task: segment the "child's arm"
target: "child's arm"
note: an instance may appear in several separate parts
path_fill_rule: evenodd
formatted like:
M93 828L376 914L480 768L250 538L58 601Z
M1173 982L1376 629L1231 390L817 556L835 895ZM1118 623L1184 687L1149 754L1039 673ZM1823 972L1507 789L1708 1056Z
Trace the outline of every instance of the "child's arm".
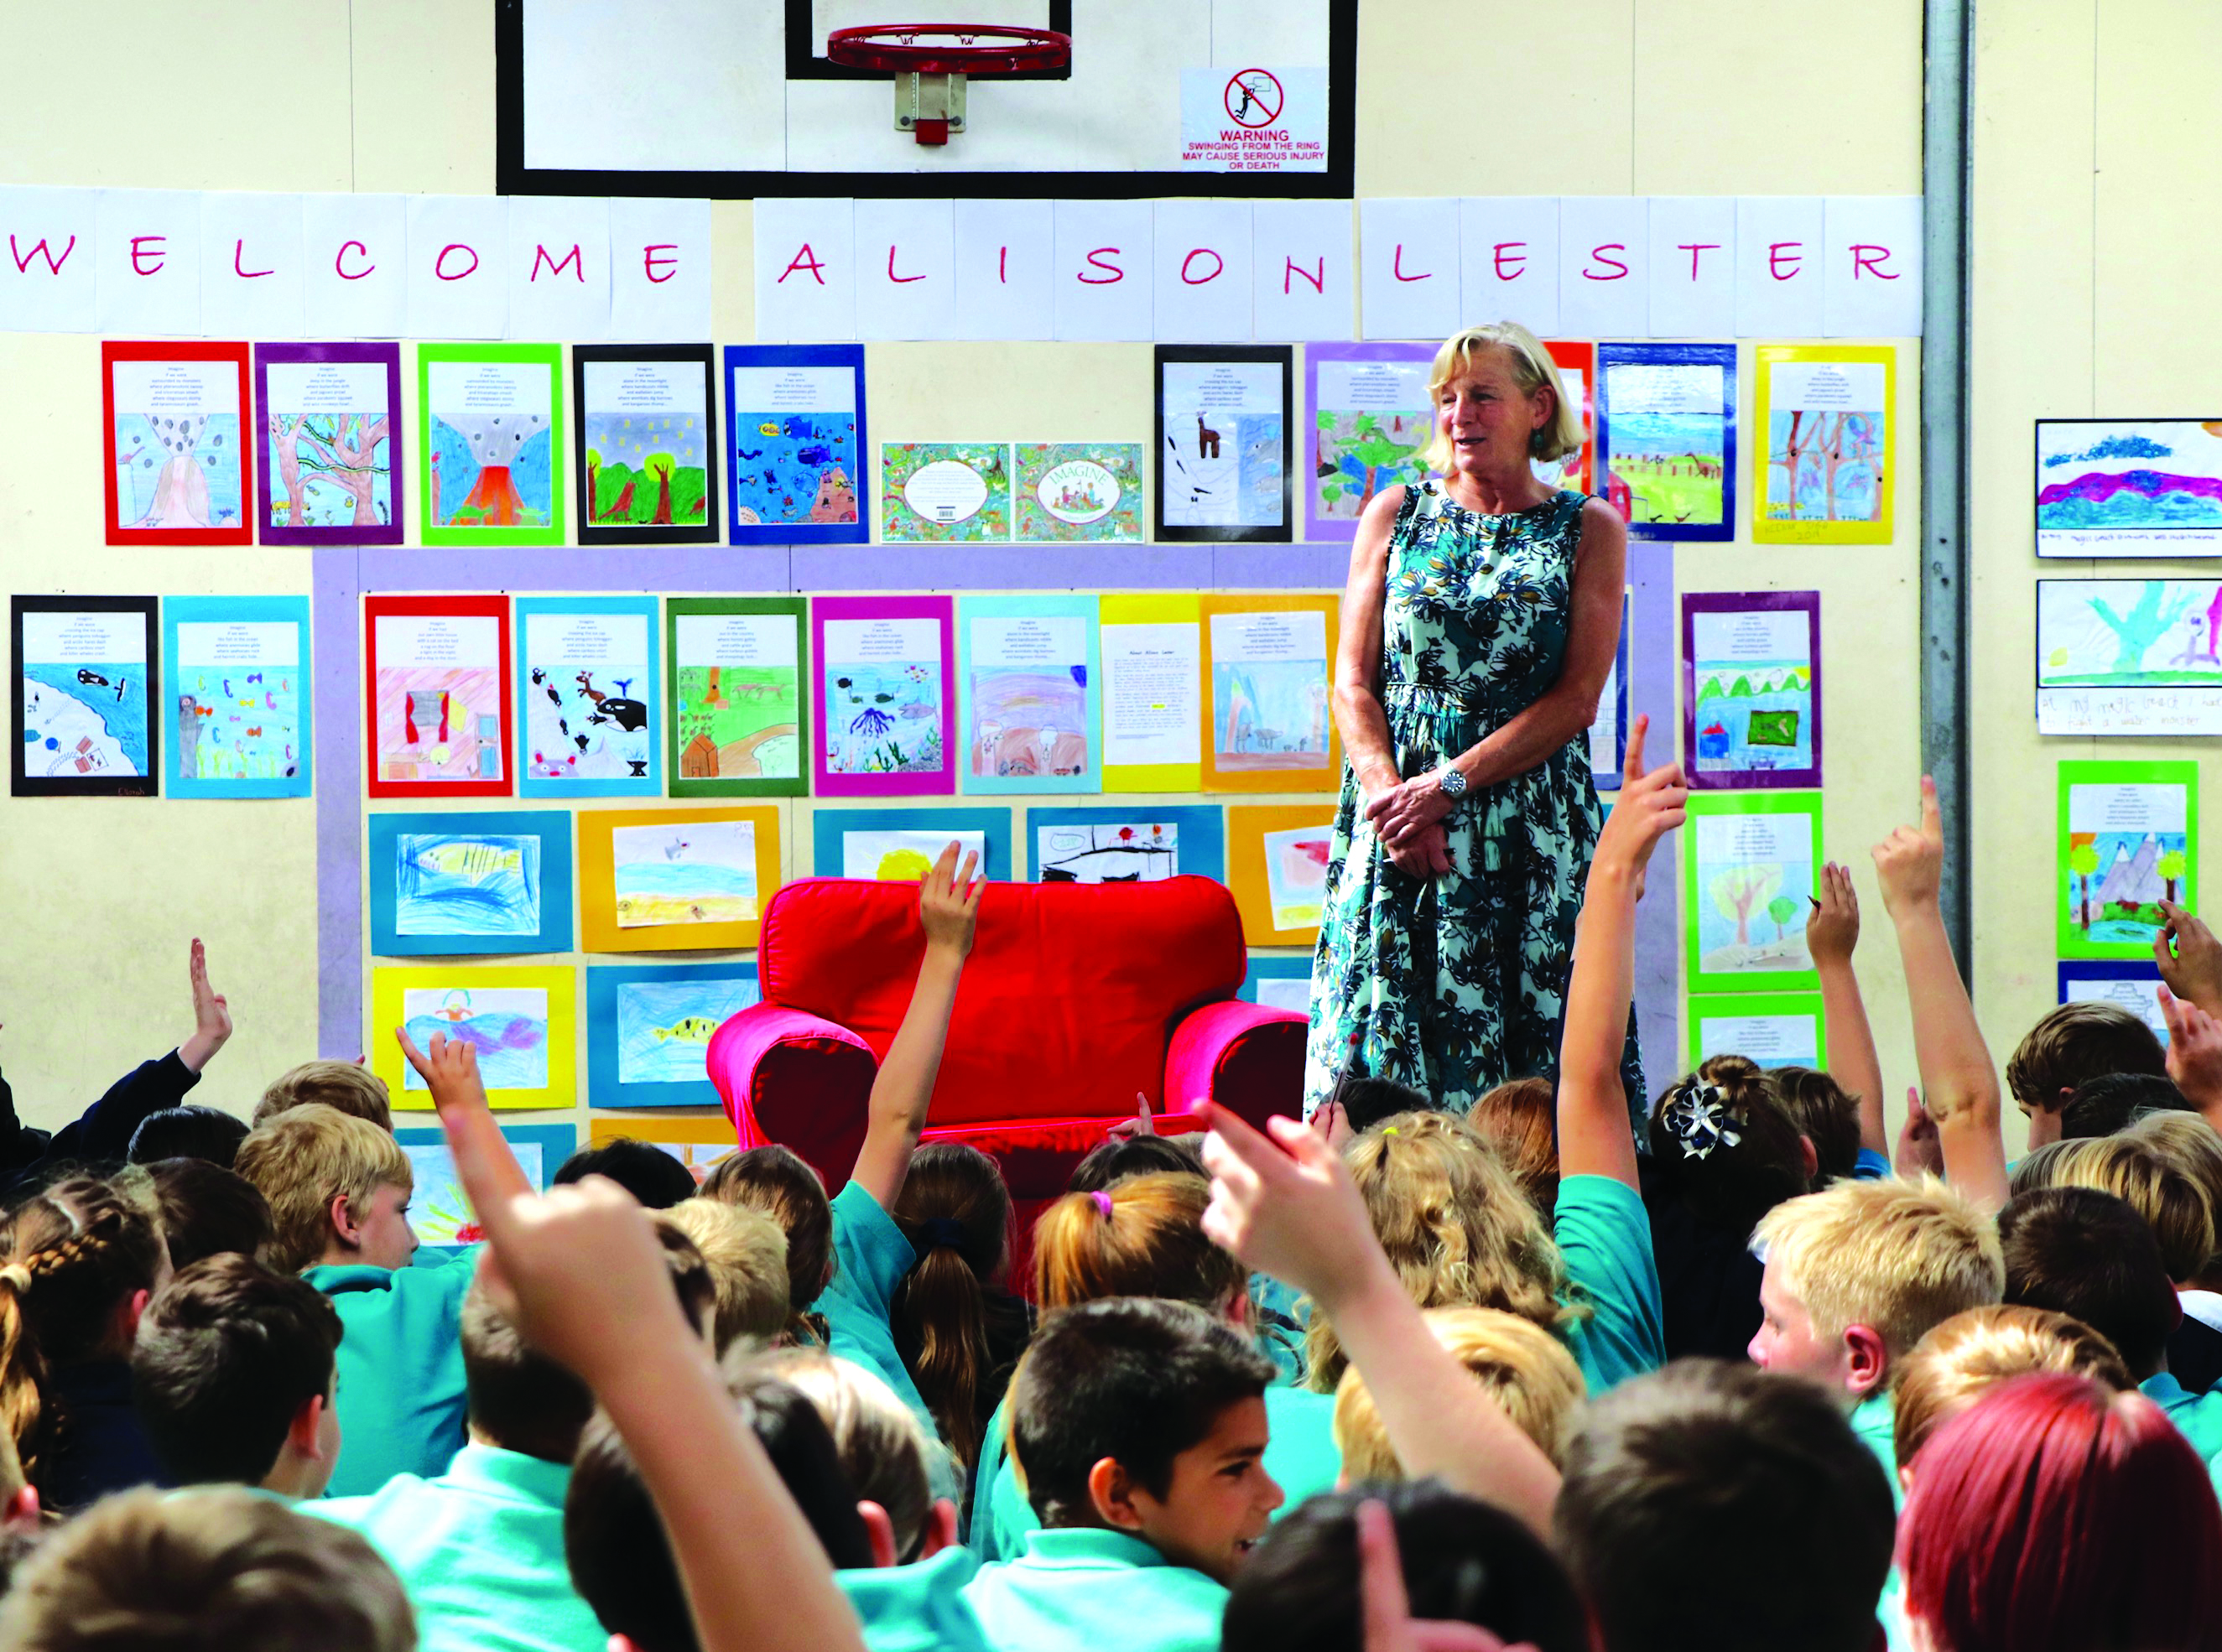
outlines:
M1687 794L1679 764L1670 763L1646 774L1641 765L1648 717L1638 716L1629 731L1623 787L1596 846L1578 925L1573 962L1566 995L1557 1104L1560 1167L1562 1176L1602 1175L1636 1187L1639 1172L1621 1066L1633 995L1635 919L1651 853L1662 835L1684 823Z
M967 854L960 873L957 842L946 846L921 885L920 914L927 941L913 998L870 1092L867 1134L852 1174L884 1211L892 1208L907 1179L909 1162L925 1125L963 962L971 947L984 879L974 875L978 856Z
M1430 1475L1514 1514L1547 1540L1560 1476L1557 1468L1434 1335L1395 1273L1372 1231L1360 1196L1341 1158L1308 1124L1279 1117L1270 1120L1271 1141L1222 1107L1205 1102L1200 1107L1211 1125L1202 1155L1215 1180L1203 1224L1209 1237L1250 1265L1306 1292L1331 1322L1351 1361L1361 1371L1395 1450L1414 1479Z
M2222 942L2204 921L2173 903L2164 900L2160 904L2167 922L2154 941L2155 958L2164 982L2176 998L2194 1004L2211 1017L2222 1017Z
M2197 1004L2179 996L2164 985L2157 996L2170 1035L2166 1064L2171 1079L2213 1127L2222 1132L2222 1022Z
M535 1194L488 1111L472 1048L436 1035L425 1053L397 1029L404 1050L430 1086L463 1187L487 1233L491 1256L480 1276L526 1338L587 1381L625 1440L664 1523L704 1652L861 1652L864 1643L821 1547L728 1395L706 1342L684 1323L649 1219L628 1194L599 1177Z
M1820 889L1806 926L1807 943L1819 978L1827 1034L1826 1047L1830 1073L1840 1087L1856 1097L1861 1148L1887 1157L1889 1142L1884 1112L1879 1058L1852 962L1861 925L1859 904L1849 868L1830 862L1823 867Z
M1934 780L1923 777L1921 826L1899 828L1873 851L1886 908L1896 927L1910 998L1924 1107L1935 1123L1947 1178L1959 1191L1992 1212L2001 1209L2010 1195L2000 1125L2000 1091L1995 1069L1953 956L1938 904L1944 839Z
M195 1021L194 1031L169 1054L143 1062L114 1085L78 1119L57 1132L47 1144L41 1160L49 1164L74 1160L97 1163L123 1161L136 1128L152 1112L179 1105L198 1081L201 1072L232 1035L232 1023L225 998L215 992L209 979L204 942L195 938L189 954L189 982Z

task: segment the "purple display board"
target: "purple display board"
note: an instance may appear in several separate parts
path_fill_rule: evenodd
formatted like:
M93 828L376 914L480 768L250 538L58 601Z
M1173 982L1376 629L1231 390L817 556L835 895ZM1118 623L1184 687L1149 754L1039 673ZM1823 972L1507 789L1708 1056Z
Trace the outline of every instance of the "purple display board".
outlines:
M400 349L397 343L258 343L253 364L257 537L263 545L401 545L404 541L404 470L399 437L401 397Z
M951 795L956 791L954 600L949 596L822 598L812 603L813 794L822 798Z
M1823 785L1822 666L1820 654L1819 593L1814 591L1686 592L1681 600L1682 759L1692 789L1815 788Z

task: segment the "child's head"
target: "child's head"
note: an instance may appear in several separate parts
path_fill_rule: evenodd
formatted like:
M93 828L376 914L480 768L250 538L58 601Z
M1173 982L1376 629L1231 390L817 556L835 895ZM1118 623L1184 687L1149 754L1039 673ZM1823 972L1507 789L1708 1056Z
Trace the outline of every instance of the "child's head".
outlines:
M562 1533L572 1585L609 1635L626 1636L637 1652L696 1652L700 1643L662 1519L628 1449L606 1414L597 1414L581 1436L565 1495ZM869 1538L831 1435L812 1403L792 1387L760 1373L743 1370L729 1379L736 1405L836 1569L868 1568L873 1562Z
M2213 1212L2204 1188L2172 1158L2145 1140L2125 1136L2081 1141L2052 1165L2051 1186L2089 1187L2119 1197L2143 1217L2151 1229L2170 1280L2181 1286L2199 1276L2216 1248Z
M1354 1138L1344 1150L1377 1236L1411 1297L1420 1306L1469 1305L1502 1308L1554 1330L1579 1317L1579 1311L1562 1306L1566 1273L1547 1223L1477 1130L1464 1120L1438 1112L1406 1112ZM1316 1390L1331 1392L1346 1362L1334 1330L1323 1314L1314 1313L1307 1333L1308 1381Z
M329 1261L393 1268L408 1266L418 1242L406 1215L414 1180L408 1158L386 1129L319 1102L290 1106L253 1130L241 1146L235 1167L266 1197L273 1214L273 1236L263 1260L284 1271L297 1272Z
M112 1496L54 1532L21 1568L0 1610L0 1643L22 1652L412 1652L417 1643L412 1611L399 1580L366 1539L353 1530L241 1487L166 1493L143 1488Z
M1792 1066L1773 1068L1768 1074L1772 1092L1797 1129L1812 1144L1816 1164L1815 1186L1852 1177L1856 1170L1861 1142L1858 1107L1861 1098L1844 1090L1830 1073L1813 1068Z
M2128 1138L2144 1142L2203 1189L2215 1218L2218 1250L2222 1250L2222 1138L2203 1117L2194 1113L2160 1112L2137 1120L2124 1133ZM2210 1257L2201 1271L2203 1278L2212 1280L2216 1273L2216 1257Z
M1107 1140L1090 1150L1076 1167L1068 1181L1068 1192L1100 1192L1133 1176L1157 1173L1207 1174L1197 1150L1189 1137L1139 1135Z
M2025 1117L2039 1112L2057 1114L2078 1086L2088 1079L2109 1073L2166 1074L2165 1055L2157 1039L2145 1022L2117 1004L2092 1000L2062 1004L2043 1017L2024 1036L2005 1066L2007 1086Z
M173 1158L201 1160L228 1168L233 1164L237 1147L248 1132L248 1123L231 1113L213 1107L191 1105L158 1110L143 1118L132 1135L127 1151L128 1163L148 1164Z
M140 1323L132 1358L134 1402L158 1461L174 1485L236 1482L304 1499L320 1496L336 1466L341 1441L333 1401L336 1352L343 1331L330 1299L296 1274L279 1273L246 1255L226 1252L191 1263L153 1298Z
M169 1259L175 1271L209 1256L223 1254L257 1255L271 1238L273 1221L268 1202L256 1187L235 1171L201 1159L184 1157L158 1160L143 1167L158 1205Z
M2118 1352L2102 1335L2065 1314L2021 1305L2003 1305L1971 1310L1952 1317L1930 1330L1898 1366L1892 1383L1894 1455L1902 1475L1933 1433L1991 1387L2012 1377L2041 1372L2064 1372L2091 1377L2118 1391L2134 1386Z
M1727 1362L1686 1359L1621 1385L1593 1403L1568 1452L1566 1478L1553 1515L1559 1545L1609 1652L1756 1652L1794 1646L1806 1652L1868 1652L1876 1637L1876 1607L1892 1552L1893 1499L1880 1465L1832 1401L1814 1386Z
M318 1059L301 1064L283 1073L267 1087L251 1116L250 1125L258 1129L273 1117L297 1106L312 1104L330 1106L343 1113L366 1120L389 1132L392 1129L388 1092L384 1081L362 1063Z
M877 1567L889 1567L928 1558L957 1541L957 1513L953 1503L932 1497L927 1465L930 1444L917 1420L882 1377L861 1366L820 1349L781 1348L751 1356L744 1369L782 1381L804 1396L816 1409L832 1437L844 1476L857 1497Z
M1891 1363L1905 1355L1932 1326L1958 1312L1998 1302L2005 1280L1998 1234L1988 1215L1934 1178L1917 1183L1892 1180L1845 1181L1778 1205L1759 1223L1755 1241L1766 1264L1761 1288L1762 1324L1748 1348L1751 1360L1766 1369L1818 1381L1846 1408L1886 1386Z
M2005 1265L2005 1300L2068 1315L2102 1334L2117 1349L2134 1381L2142 1382L2162 1368L2169 1339L2181 1319L2181 1307L2150 1225L2120 1198L2091 1188L2056 1187L2015 1196L1998 1220Z
M1918 1643L1957 1652L2082 1652L2090 1648L2184 1648L2211 1645L2222 1610L2222 1518L2205 1463L2152 1401L2074 1374L2048 1374L2020 1376L1992 1388L1928 1442L1899 1526L1899 1553L1907 1617Z
M823 1183L813 1167L785 1146L771 1145L738 1152L719 1161L706 1177L700 1190L700 1197L753 1208L773 1218L786 1236L790 1313L796 1316L807 1313L830 1282L835 1269L830 1203Z
M1274 1363L1223 1320L1185 1302L1123 1297L1083 1303L1046 1317L1013 1380L1009 1402L1012 1455L1029 1503L1046 1527L1106 1527L1143 1538L1171 1561L1227 1582L1263 1533L1284 1495L1261 1464L1269 1433L1263 1393L1278 1374Z
M1741 1237L1750 1233L1768 1211L1809 1191L1812 1151L1779 1099L1768 1074L1745 1057L1723 1054L1711 1058L1660 1097L1648 1126L1652 1158L1661 1191L1678 1199L1703 1223Z
M1559 1337L1528 1320L1498 1310L1468 1307L1427 1309L1428 1327L1524 1433L1554 1462L1560 1461L1587 1390L1580 1368ZM1362 1374L1353 1366L1345 1370L1336 1390L1332 1432L1343 1463L1343 1484L1400 1481L1406 1478Z
M2081 1142L2060 1139L2036 1145L2009 1167L2009 1186L2012 1197L2053 1186L2056 1173L2066 1156L2080 1148Z
M2085 1079L2073 1090L2061 1110L2061 1135L2069 1140L2105 1137L2123 1129L2137 1118L2150 1112L2193 1112L2191 1102L2171 1079L2161 1074L2139 1072L2104 1073Z
M675 1156L653 1143L625 1136L596 1142L569 1155L550 1180L556 1184L574 1183L591 1174L601 1176L621 1186L646 1210L662 1210L695 1195L699 1192L693 1172Z
M899 1286L892 1302L892 1328L921 1395L957 1461L975 1462L979 1450L978 1395L991 1358L984 1289L1002 1277L1008 1262L1014 1212L1007 1186L995 1161L972 1147L957 1143L926 1143L916 1150L890 1216L917 1252L918 1261Z
M772 1218L756 1210L697 1197L687 1198L656 1213L656 1224L688 1239L704 1262L713 1298L713 1346L720 1353L739 1340L769 1342L780 1336L789 1322L785 1236Z
M1582 1606L1562 1567L1547 1547L1513 1516L1426 1480L1363 1491L1315 1495L1275 1524L1233 1584L1223 1621L1221 1652L1347 1652L1365 1643L1356 1516L1361 1502L1380 1500L1393 1522L1409 1606L1415 1619L1476 1624L1503 1642L1545 1652L1589 1652L1591 1643Z
M1109 1297L1151 1297L1191 1304L1223 1317L1246 1312L1248 1269L1206 1236L1201 1223L1210 1200L1209 1184L1196 1175L1160 1173L1133 1177L1093 1193L1069 1193L1044 1210L1035 1223L1033 1258L1037 1302L1043 1313Z
M1468 1121L1490 1145L1541 1211L1547 1214L1554 1209L1560 1175L1555 1134L1555 1092L1550 1079L1532 1076L1497 1086L1478 1098L1466 1114Z
M1374 1077L1350 1077L1334 1092L1334 1098L1340 1105L1346 1121L1353 1133L1361 1133L1402 1114L1427 1111L1431 1104L1429 1097L1411 1086L1387 1079Z

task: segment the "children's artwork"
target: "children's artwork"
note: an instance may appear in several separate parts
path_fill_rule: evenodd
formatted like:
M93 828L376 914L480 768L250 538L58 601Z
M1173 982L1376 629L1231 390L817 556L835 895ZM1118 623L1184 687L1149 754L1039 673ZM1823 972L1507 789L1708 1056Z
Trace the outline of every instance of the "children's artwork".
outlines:
M247 510L254 476L243 423L249 406L248 347L195 342L109 343L101 346L105 440L106 543L112 545L246 545L253 541Z
M1759 542L1889 543L1894 534L1895 464L1892 447L1896 351L1892 346L1758 346L1755 421L1766 443L1754 486L1754 539Z
M583 950L603 953L678 950L729 950L756 945L763 905L782 879L778 810L770 804L727 804L681 809L594 810L578 812L580 897Z
M2125 960L2117 961L2063 961L2057 965L2058 1002L2062 1004L2079 1002L2108 1002L2126 1010L2144 1022L2165 1048L2169 1042L2169 1031L2157 997L2162 981L2156 963L2149 960L2142 963Z
M1171 541L1289 541L1291 534L1289 435L1291 416L1293 353L1288 346L1156 346L1157 388L1155 457L1158 538Z
M713 347L705 345L576 345L573 349L576 463L582 512L577 539L586 545L717 543L718 452Z
M1097 599L1094 597L968 597L958 604L960 727L963 731L963 789L968 792L1100 792L1099 670L1095 643Z
M656 723L665 713L657 680L656 659L656 598L519 598L516 604L522 646L517 691L523 705L518 791L527 796L660 795L663 736Z
M1817 990L1819 981L1804 936L1822 848L1820 794L1811 792L1751 792L1717 795L1698 792L1689 800L1689 841L1684 850L1686 979L1693 992L1748 992Z
M1601 793L1616 792L1622 785L1629 717L1630 597L1624 590L1619 633L1613 662L1601 691L1596 716L1589 731L1588 754L1595 789Z
M310 605L306 597L170 597L163 602L165 689L161 702L172 717L166 790L172 796L248 798L310 795L311 783Z
M1252 954L1250 958L1246 979L1238 996L1245 1001L1304 1016L1309 1013L1313 961L1309 954Z
M1595 439L1596 346L1586 342L1549 341L1544 345L1554 366L1566 404L1577 411L1584 435L1583 444L1575 451L1552 460L1533 460L1530 465L1538 480L1554 489L1590 492Z
M881 451L882 540L888 543L1009 540L1012 523L1012 449L1007 443L913 442L882 444Z
M561 953L572 948L571 817L567 811L373 812L367 817L367 875L373 955L396 956Z
M1077 808L1030 807L1026 818L1033 880L1039 882L1105 883L1157 881L1183 874L1225 881L1224 819L1218 806L1094 806Z
M1308 481L1305 529L1309 540L1349 541L1359 517L1374 497L1392 485L1417 483L1428 473L1421 455L1432 438L1434 414L1428 387L1434 347L1401 343L1317 343L1305 349Z
M2183 557L2222 555L2222 420L2146 420L2063 419L2036 422L2036 554L2041 557Z
M413 1178L409 1218L422 1243L448 1250L483 1242L486 1236L462 1189L443 1131L437 1129L401 1127L392 1132L410 1162ZM501 1131L525 1177L536 1187L544 1192L556 1171L576 1148L576 1126L566 1124L502 1125Z
M590 1145L598 1148L621 1138L649 1142L688 1168L698 1186L716 1165L739 1150L734 1125L721 1114L712 1117L643 1117L594 1120L590 1131Z
M371 596L364 599L367 689L372 710L368 792L371 797L508 796L512 786L503 757L512 714L509 672L510 622L508 600L500 597L445 596L428 597Z
M1826 1047L1825 1022L1820 993L1753 993L1698 996L1690 998L1688 1011L1691 1065L1693 1068L1717 1055L1742 1055L1767 1071L1787 1067L1824 1068Z
M979 854L978 874L1000 881L1014 877L1011 810L1000 807L907 809L814 809L812 817L814 875L914 883L922 879L950 842L957 842L962 853Z
M561 345L482 343L418 346L419 450L424 508L423 538L425 545L553 545L565 542L564 490L560 472L562 447Z
M813 760L815 793L824 796L945 794L955 790L953 604L947 597L883 598L823 598L813 603L814 661L813 689L819 735Z
M1315 804L1232 807L1227 811L1227 882L1241 917L1246 944L1254 947L1309 945L1316 941L1333 842L1334 804L1323 800Z
M806 738L801 664L806 604L802 598L675 598L667 599L667 645L673 679L668 759L672 796L801 795L807 788L802 760Z
M1736 522L1736 346L1625 344L1598 347L1596 409L1597 463L1603 492L1637 538L1723 541L1733 539Z
M2132 762L2062 760L2058 768L2058 953L2064 958L2150 958L2155 938L2165 925L2162 900L2196 910L2198 771L2196 761Z
M1329 707L1336 604L1334 598L1240 597L1206 597L1202 603L1208 659L1208 731L1203 783L1207 790L1298 791L1334 789L1340 767L1340 748Z
M1200 601L1194 594L1103 595L1099 603L1099 649L1102 663L1103 791L1109 792L1196 792L1201 789L1203 712Z
M154 683L160 667L155 598L16 596L11 599L12 642L17 673L12 717L17 760L11 775L11 796L158 796L160 731L154 711Z
M721 1098L708 1075L706 1059L712 1038L726 1020L762 999L757 969L752 961L670 966L593 966L587 970L588 1100L594 1106L720 1105Z
M727 384L727 447L731 542L736 545L863 543L870 537L862 457L868 452L863 347L856 345L794 346L729 345L724 357Z
M255 485L260 542L271 545L400 545L405 534L399 434L402 398L399 344L366 343L259 344L254 347L255 428L262 454Z
M445 965L378 967L372 971L372 1026L376 1035L367 1039L373 1070L385 1080L396 1110L430 1111L432 1098L423 1079L402 1056L392 1030L403 1026L421 1049L435 1033L472 1045L491 1105L498 1109L568 1109L575 1104L575 972L569 967Z
M1687 774L1692 788L1814 787L1822 785L1818 593L1811 591L1685 593L1683 598L1684 742Z
M1013 450L1015 496L1014 538L1020 542L1142 543L1147 538L1141 444L1128 442L1020 442Z
M2182 579L2043 579L2037 582L2037 668L2038 728L2043 735L2177 735L2222 734L2222 581Z

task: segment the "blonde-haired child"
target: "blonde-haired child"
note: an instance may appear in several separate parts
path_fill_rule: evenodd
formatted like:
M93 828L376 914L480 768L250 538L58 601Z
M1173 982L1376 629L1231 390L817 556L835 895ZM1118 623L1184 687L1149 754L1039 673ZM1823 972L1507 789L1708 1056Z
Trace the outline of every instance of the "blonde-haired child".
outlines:
M1435 1336L1494 1398L1510 1418L1554 1463L1561 1461L1585 1395L1580 1370L1557 1336L1531 1321L1498 1310L1469 1306L1428 1309L1424 1317ZM1403 1480L1407 1477L1361 1373L1348 1367L1336 1386L1333 1434L1342 1456L1344 1485Z

